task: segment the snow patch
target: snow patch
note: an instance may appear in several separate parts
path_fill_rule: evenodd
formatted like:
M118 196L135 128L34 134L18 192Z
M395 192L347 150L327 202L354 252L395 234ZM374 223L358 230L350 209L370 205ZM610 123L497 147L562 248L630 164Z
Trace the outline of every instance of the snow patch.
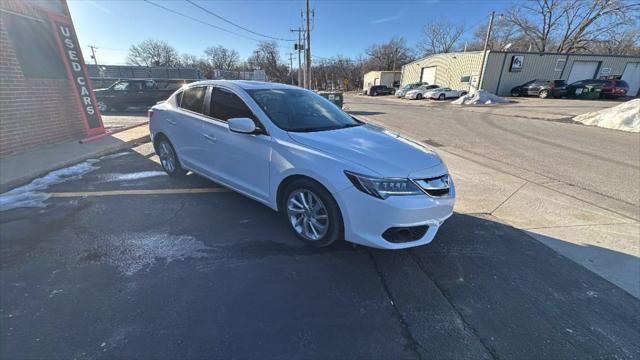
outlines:
M453 104L465 105L486 104L505 104L511 102L508 100L503 98L496 95L485 90L480 90L464 95L451 103Z
M164 260L165 265L177 260L183 260L187 258L198 258L207 256L205 251L209 248L202 242L191 236L183 235L173 235L155 232L126 232L118 234L109 234L104 237L99 237L96 242L96 248L86 249L81 258L87 261L100 263L105 262L117 268L122 274L130 276L144 269L148 268L159 260Z
M161 176L166 176L167 174L162 171L141 171L143 172L129 173L113 173L105 174L101 176L106 182L121 181L129 181L147 178Z
M130 152L126 151L128 152L121 152L103 156L98 159L102 160L106 160L118 158L129 154Z
M70 180L77 180L87 173L97 169L100 167L93 165L100 160L94 159L90 159L80 163L66 168L55 170L40 178L35 179L30 183L11 190L0 195L0 212L22 207L45 207L44 201L48 199L50 195L41 192L50 186Z
M632 132L640 132L640 99L635 99L620 104L616 106L598 111L579 115L573 118L574 121L582 123L586 125L596 126L606 128Z

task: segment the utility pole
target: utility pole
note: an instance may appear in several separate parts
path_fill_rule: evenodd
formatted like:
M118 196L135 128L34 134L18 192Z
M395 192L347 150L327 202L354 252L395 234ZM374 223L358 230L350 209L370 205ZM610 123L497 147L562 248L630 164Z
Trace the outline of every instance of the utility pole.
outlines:
M492 11L490 20L484 43L483 55L478 79L477 90L481 90L480 89L482 82L483 70L486 59L487 53L487 49L493 24L495 13L495 11Z
M310 20L310 15L309 0L306 0L306 46L305 50L306 58L305 56L306 75L307 73L306 80L306 88L311 89L311 43Z
M95 51L98 48L96 47L91 45L87 46L90 47L92 52L92 59L93 59L96 66L97 67L98 67L98 63L96 58Z
M293 56L294 54L290 52L291 53L288 53L290 61L290 70L291 82L292 86L294 84L293 69Z
M291 32L297 32L298 34L298 41L295 47L293 47L297 50L298 54L298 86L304 87L303 83L302 70L301 56L301 52L303 48L302 43L302 35L303 31L300 27L297 29L290 29Z

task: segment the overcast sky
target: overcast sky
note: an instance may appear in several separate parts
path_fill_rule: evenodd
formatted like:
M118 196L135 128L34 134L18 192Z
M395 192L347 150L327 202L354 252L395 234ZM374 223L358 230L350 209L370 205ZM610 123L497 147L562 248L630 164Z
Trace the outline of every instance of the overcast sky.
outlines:
M236 49L243 59L250 55L258 40L267 39L233 26L183 0L168 1L151 0L167 8L238 34L233 34L180 16L141 0L108 1L94 0L69 0L69 6L85 58L89 60L90 52L88 45L98 46L97 57L99 62L105 64L124 64L129 46L150 38L166 40L180 52L201 55L206 47L218 45ZM315 9L315 24L312 30L312 56L327 57L338 55L355 56L362 53L370 44L384 42L395 36L403 36L412 47L420 40L422 26L431 20L443 18L464 23L467 28L464 38L471 38L475 29L487 20L492 10L500 11L511 5L512 1L488 0L451 1L441 0L405 1L336 0L311 0L311 7ZM235 23L267 36L286 39L297 37L296 33L291 33L289 29L301 26L301 11L305 5L305 0L275 1L213 1L193 0L199 5ZM286 53L293 52L293 42L280 41L282 58L287 58Z

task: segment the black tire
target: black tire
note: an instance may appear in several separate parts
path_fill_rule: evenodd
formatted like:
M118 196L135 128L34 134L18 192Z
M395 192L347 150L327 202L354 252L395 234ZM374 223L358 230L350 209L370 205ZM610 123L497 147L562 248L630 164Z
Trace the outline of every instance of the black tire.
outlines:
M160 162L163 169L169 176L174 177L179 177L184 176L187 172L181 165L178 157L172 144L165 136L159 139L155 147L156 154L160 157ZM172 166L168 165L172 163Z
M280 212L291 229L298 239L309 245L319 247L325 247L343 238L343 222L340 210L337 203L329 191L320 184L308 178L304 178L295 181L287 185L283 191L280 201ZM316 197L320 199L325 208L328 221L328 227L323 236L315 240L310 239L299 233L292 223L296 219L292 219L288 208L288 204L291 196L301 191L305 191L313 193Z
M460 97L467 95L467 93L468 92L465 91L461 92Z
M540 90L539 94L538 92L538 97L542 99L545 99L549 97L549 90L543 89L544 90Z
M416 95L416 99L419 100L423 99L423 95L420 93L419 93Z
M438 98L438 100L445 100L446 97L445 94L440 94Z
M519 97L520 95L519 91L515 91L515 90L511 92L511 96L514 97Z
M375 90L373 93L372 91L372 96L377 96L378 94Z

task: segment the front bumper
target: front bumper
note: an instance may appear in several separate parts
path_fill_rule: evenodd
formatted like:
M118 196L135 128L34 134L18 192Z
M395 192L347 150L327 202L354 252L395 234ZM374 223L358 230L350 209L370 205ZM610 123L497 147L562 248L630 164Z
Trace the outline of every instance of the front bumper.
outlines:
M343 215L345 235L347 241L371 247L383 249L400 249L424 245L432 241L443 222L453 214L453 208L455 200L455 187L451 182L449 195L442 197L432 197L425 194L412 196L392 196L384 200L373 197L363 193L353 186L339 192L336 197ZM399 227L412 227L428 225L426 233L419 239L407 242L390 242L383 238L382 234L390 228Z

